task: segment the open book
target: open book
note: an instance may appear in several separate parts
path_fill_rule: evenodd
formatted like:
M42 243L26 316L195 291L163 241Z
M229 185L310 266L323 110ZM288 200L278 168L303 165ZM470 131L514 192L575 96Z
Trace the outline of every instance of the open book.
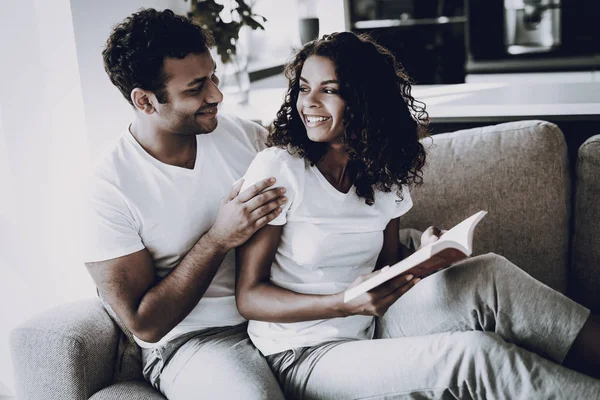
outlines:
M387 269L381 271L365 281L345 291L344 302L349 301L385 282L401 274L413 274L415 278L423 278L447 267L471 255L474 228L487 213L486 211L480 211L461 222L445 233L436 241L421 248L408 257Z

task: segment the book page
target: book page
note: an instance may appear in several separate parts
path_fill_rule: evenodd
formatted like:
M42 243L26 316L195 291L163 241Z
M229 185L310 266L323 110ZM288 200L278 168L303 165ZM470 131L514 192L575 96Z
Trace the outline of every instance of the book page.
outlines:
M383 270L367 280L346 291L344 295L344 303L349 301L385 282L399 275L410 271L414 276L423 278L447 267L454 263L471 255L472 251L472 243L474 228L487 213L486 211L481 211L466 219L448 231L438 240L423 247L408 257L395 264L388 269Z
M453 242L450 246L458 249L468 256L472 255L472 244L474 228L478 223L487 213L487 211L479 211L479 212L464 220L443 234L438 241L431 243L433 248L432 251L433 254L449 246L444 242Z

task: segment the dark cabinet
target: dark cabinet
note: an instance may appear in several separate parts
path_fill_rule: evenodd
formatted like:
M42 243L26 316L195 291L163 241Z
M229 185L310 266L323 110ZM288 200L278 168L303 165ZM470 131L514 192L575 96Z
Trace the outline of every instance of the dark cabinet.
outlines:
M558 6L557 13L560 29L556 46L542 52L515 54L511 54L508 48L506 35L510 25L505 8L507 4L518 3L513 0L465 0L467 61L466 74L524 72L549 72L598 70L600 66L600 31L597 26L600 21L600 6L597 0L558 0L541 2Z
M466 58L465 39L465 25L466 21L464 0L347 0L347 9L349 13L350 29L357 33L368 33L379 43L392 51L417 84L439 84L462 83L466 77L464 67Z

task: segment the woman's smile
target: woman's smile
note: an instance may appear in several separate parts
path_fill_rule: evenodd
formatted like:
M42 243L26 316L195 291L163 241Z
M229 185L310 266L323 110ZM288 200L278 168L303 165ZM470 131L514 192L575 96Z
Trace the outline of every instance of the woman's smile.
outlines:
M305 125L308 127L315 127L323 125L327 122L331 120L331 117L319 115L309 114L305 114L304 117Z

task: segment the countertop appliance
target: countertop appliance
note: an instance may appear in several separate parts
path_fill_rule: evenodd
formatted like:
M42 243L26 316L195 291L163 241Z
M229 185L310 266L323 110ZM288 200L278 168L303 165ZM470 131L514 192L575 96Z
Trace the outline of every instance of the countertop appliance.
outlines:
M556 50L561 44L561 28L562 24L561 11L561 0L504 0L504 40L505 48L508 54L544 53Z

